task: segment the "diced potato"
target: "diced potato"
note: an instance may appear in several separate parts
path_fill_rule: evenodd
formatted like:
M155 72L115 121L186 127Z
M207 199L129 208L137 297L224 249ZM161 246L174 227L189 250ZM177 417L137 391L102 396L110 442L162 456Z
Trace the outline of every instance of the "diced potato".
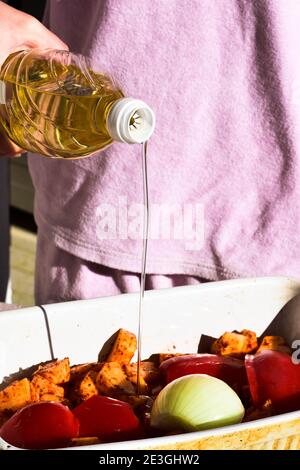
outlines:
M30 384L29 380L26 378L19 381L15 381L4 389L5 390L0 391L0 412L7 411L15 411L25 406L31 402L31 391Z
M255 352L258 346L256 335L255 333L249 330L243 330L240 332L226 332L218 339L212 344L211 349L211 353L226 356L230 356L238 358L243 358L246 354L250 354Z
M287 344L284 338L280 336L265 336L262 341L257 351L258 352L263 350L266 349L284 352L284 353L291 354L291 349Z
M139 392L146 395L149 391L149 386L158 383L160 379L160 375L158 367L156 367L154 363L149 361L144 361L146 362L141 362L140 367L140 377L139 384L140 388ZM123 366L125 372L129 380L135 385L137 385L137 370L138 366L136 362L133 364L127 364Z
M48 379L43 376L39 376L37 373L33 378L31 382L31 392L32 396L38 397L38 400L41 400L41 396L47 394L52 394L57 396L58 397L63 398L64 396L64 388L55 384Z
M78 391L79 397L81 401L84 401L91 397L95 395L98 395L98 391L96 385L97 374L99 374L95 371L89 371L84 377L81 381L78 387Z
M106 362L102 367L97 376L96 381L97 390L101 394L113 397L117 397L118 395L123 394L133 395L136 393L134 385L129 381L123 369L121 364L117 362Z
M76 381L82 377L92 369L94 369L97 364L99 363L94 363L88 363L76 365L71 367L70 370L70 382L72 382Z
M70 369L69 358L65 358L62 360L57 360L39 367L37 371L33 375L33 377L37 375L41 376L48 380L54 384L60 384L67 383L70 378Z
M134 369L129 368L130 365L126 365L124 368L125 373L130 382L136 386L137 386L137 372L136 367L134 371ZM140 373L139 382L139 391L141 394L146 395L148 392L148 386L144 378L142 373Z
M159 369L153 362L147 361L142 361L140 364L140 374L141 376L147 384L152 384L157 383L160 379L161 378L160 374ZM137 368L138 364L136 363L131 363L133 364L128 364L124 365L124 369L126 374L132 382L131 378L135 376L133 383L136 383L137 372Z
M103 363L92 363L90 364L86 364L81 366L86 366L79 369L75 372L74 379L76 376L76 381L75 379L70 382L68 390L68 396L72 403L75 405L79 404L83 401L98 393L96 385L96 381L98 373L102 367ZM72 378L72 372L71 375Z
M31 399L32 402L36 402L40 400L40 392L39 388L34 385L35 384L30 383Z
M40 401L52 401L62 403L66 402L65 401L64 397L60 397L54 394L44 394L40 396Z
M115 340L111 350L106 359L106 362L118 362L121 364L129 364L134 355L136 350L137 344L136 336L132 333L121 328L118 332Z

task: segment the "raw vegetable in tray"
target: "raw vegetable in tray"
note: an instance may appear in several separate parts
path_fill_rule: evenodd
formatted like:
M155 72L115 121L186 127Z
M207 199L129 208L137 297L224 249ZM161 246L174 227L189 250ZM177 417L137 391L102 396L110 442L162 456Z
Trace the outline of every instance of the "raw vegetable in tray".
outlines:
M300 366L292 363L290 348L281 337L269 336L258 340L254 332L248 331L225 333L211 345L210 351L206 354L175 354L163 353L154 355L140 364L140 394L137 393L137 364L131 362L136 351L136 336L121 328L113 338L113 343L108 350L102 349L97 362L70 366L68 358L53 361L39 366L32 375L10 384L0 391L0 437L10 444L22 448L50 448L136 439L212 428L251 420L293 410L300 409Z

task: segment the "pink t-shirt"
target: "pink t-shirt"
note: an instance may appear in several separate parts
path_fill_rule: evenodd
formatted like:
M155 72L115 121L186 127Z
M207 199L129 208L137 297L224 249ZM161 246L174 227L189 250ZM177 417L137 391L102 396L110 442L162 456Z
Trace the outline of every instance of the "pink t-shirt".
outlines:
M153 213L175 210L174 227L161 226L150 235L148 265L148 273L196 275L211 279L258 275L300 275L300 0L144 0L140 2L133 0L49 0L47 25L68 44L71 50L91 56L95 70L105 70L117 80L126 95L142 99L152 107L157 117L156 130L150 142L148 156L150 201ZM35 156L30 156L30 168L36 190L35 212L39 229L52 238L57 246L84 259L111 267L136 272L141 270L141 239L134 231L142 197L141 146L116 143L96 156L78 161L52 160ZM163 225L168 220L165 214L160 221Z

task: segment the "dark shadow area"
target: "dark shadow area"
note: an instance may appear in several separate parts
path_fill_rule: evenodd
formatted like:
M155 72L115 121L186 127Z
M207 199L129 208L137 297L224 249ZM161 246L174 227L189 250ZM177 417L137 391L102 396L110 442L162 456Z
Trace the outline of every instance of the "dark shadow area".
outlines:
M9 275L9 170L7 158L1 157L0 160L0 301L4 302L5 300Z
M6 2L6 3L15 8L36 17L38 20L42 21L44 11L46 2L46 0L39 0L34 2L26 0L10 0Z
M10 222L11 224L33 233L37 233L37 228L33 215L29 213L13 207L10 207Z
M210 353L212 344L216 339L216 338L206 335L202 334L199 341L197 353Z
M298 295L291 299L279 312L273 320L268 326L261 336L272 335L283 336L286 340L290 346L294 340L300 340L300 295Z

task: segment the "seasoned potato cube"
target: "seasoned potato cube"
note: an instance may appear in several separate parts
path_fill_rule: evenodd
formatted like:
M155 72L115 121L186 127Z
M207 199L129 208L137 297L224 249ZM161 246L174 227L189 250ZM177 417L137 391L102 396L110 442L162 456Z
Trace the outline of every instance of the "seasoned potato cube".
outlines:
M40 401L53 401L61 403L64 403L65 401L64 397L60 397L54 394L44 394L40 396Z
M48 380L54 384L60 384L67 383L70 378L70 369L69 358L66 358L62 360L57 360L39 367L37 371L33 375L33 377L37 375L41 376Z
M97 364L99 363L84 363L86 364L81 364L73 366L70 369L70 382L72 382L76 381L82 377L92 369L94 369Z
M6 387L4 390L0 391L0 412L7 411L15 411L23 407L31 402L31 391L30 384L29 380L26 378L19 381L16 381Z
M68 392L68 396L72 403L76 405L98 393L96 385L96 381L97 375L103 364L101 363L92 363L87 367L82 367L81 370L75 373L74 377L77 377L76 380L72 380L69 385ZM83 373L84 370L88 372Z
M250 354L256 351L258 345L256 335L255 333L249 330L243 330L240 332L226 332L218 339L212 344L211 349L211 353L226 356L230 356L239 358L243 358L246 354Z
M32 396L38 397L38 400L41 400L41 396L47 394L52 394L57 396L58 397L63 398L64 396L64 388L55 384L46 378L37 374L35 374L31 382L31 390Z
M271 350L280 351L289 354L291 354L291 348L287 345L285 340L283 337L279 336L265 336L262 341L257 352L267 349Z
M89 371L80 382L78 389L78 394L81 401L87 400L89 398L95 395L98 395L98 391L96 385L97 374L99 374L95 371Z
M34 384L30 383L31 399L32 402L35 402L40 400L40 393L39 388L37 388Z
M130 381L132 383L136 386L137 386L137 365L135 364L124 365L124 370L127 377ZM139 391L142 395L146 395L148 392L148 387L146 382L144 378L144 375L140 369L140 371L139 385L140 389Z
M131 395L135 394L135 388L133 384L129 381L123 369L121 364L117 362L106 362L102 367L97 376L96 381L97 390L101 394L113 397L116 397L121 394L126 394Z
M158 367L154 363L149 361L144 361L146 362L141 362L140 367L140 382L139 380L140 388L140 393L145 394L149 393L149 389L148 384L153 385L159 382L160 378L160 373ZM127 364L123 366L125 372L129 380L135 385L137 385L137 362L132 364Z
M107 357L105 362L118 362L121 364L128 364L131 360L134 355L136 350L137 344L136 336L132 333L124 329L120 329L117 334L114 343L110 352Z
M153 362L149 361L142 361L140 364L140 373L143 378L146 382L148 384L153 384L158 382L161 378L161 377L159 369ZM125 365L125 371L127 375L135 373L136 375L137 373L137 363L132 363L134 364Z

